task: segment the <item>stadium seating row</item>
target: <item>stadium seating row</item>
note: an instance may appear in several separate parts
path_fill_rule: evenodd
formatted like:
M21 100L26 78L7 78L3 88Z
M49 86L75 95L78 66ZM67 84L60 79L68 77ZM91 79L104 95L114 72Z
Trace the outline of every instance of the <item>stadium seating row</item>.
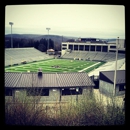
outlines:
M112 61L108 62L96 69L88 73L90 74L87 75L91 76L96 75L94 76L99 76L99 72L102 71L110 71L108 70L112 71L110 70L115 70L115 64L116 62L115 61ZM117 66L117 70L125 70L125 58L117 60Z
M19 64L23 62L23 61L30 62L42 60L47 59L53 58L53 56L51 56L45 53L46 52L41 52L38 50L32 47L33 48L13 48L5 49L5 66L13 65L15 64Z
M81 51L72 51L71 53L67 53L62 56L62 58L67 58L74 59L76 57L86 60L96 60L109 62L110 61L114 61L116 57L116 54L113 52L93 52L89 51L91 52L87 51L89 52ZM125 54L118 54L118 60L124 58L125 58Z

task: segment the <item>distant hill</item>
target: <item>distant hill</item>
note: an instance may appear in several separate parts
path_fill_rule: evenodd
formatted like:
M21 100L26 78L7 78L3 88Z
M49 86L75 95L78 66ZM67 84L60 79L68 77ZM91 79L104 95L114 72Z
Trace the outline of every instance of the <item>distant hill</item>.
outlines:
M43 36L41 35L29 34L12 34L13 38L22 38L29 39L27 38L33 39L31 38L35 39L36 37ZM11 34L7 34L7 35L4 36L6 37L11 37Z
M38 41L42 39L42 38L45 39L43 38L48 39L48 35L44 35L32 34L12 34L13 39L14 38L23 39L33 39L37 41L38 39ZM62 41L65 42L70 39L77 39L77 37L69 37L65 36L53 35L49 35L49 39L53 40L54 42L61 43ZM5 39L8 38L12 37L11 36L11 34L7 34L6 36L5 34Z
M33 34L12 34L13 39L14 38L23 39L33 39L37 41L38 39L38 41L42 39L42 38L45 39L43 38L48 39L48 35ZM65 42L70 39L78 39L78 37L65 36L55 35L49 35L49 39L53 40L53 41L58 43L61 44L61 42ZM104 41L108 42L112 41L116 41L116 39L104 39L96 38L101 40ZM11 36L11 34L7 34L6 36L5 34L5 39L8 38L12 37Z

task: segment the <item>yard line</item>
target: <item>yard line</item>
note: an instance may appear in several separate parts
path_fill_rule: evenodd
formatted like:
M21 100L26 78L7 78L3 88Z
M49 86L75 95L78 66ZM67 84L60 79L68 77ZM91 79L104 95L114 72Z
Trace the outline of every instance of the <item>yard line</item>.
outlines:
M96 65L102 62L97 62L99 63L96 63L90 66L79 71L77 72L82 72L83 71Z

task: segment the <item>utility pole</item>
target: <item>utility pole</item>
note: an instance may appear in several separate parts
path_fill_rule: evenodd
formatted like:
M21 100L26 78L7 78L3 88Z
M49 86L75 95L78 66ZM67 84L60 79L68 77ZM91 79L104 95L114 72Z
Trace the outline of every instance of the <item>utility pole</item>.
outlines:
M116 93L116 76L117 68L117 64L118 52L119 39L119 36L116 43L116 56L115 63L115 67L114 80L114 86L113 97Z
M49 48L49 32L50 28L46 28L48 31L48 50Z
M13 44L12 37L12 28L13 22L9 22L9 23L11 26L11 48L13 48Z

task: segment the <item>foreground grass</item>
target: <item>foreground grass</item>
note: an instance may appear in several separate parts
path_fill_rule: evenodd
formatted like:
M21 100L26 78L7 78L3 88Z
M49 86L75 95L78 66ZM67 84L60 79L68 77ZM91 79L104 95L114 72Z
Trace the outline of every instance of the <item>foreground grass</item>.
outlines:
M95 96L92 94L86 96L86 95L77 102L75 101L71 101L65 104L55 103L54 104L49 106L49 105L45 103L43 104L38 104L34 103L34 100L40 100L40 98L38 99L33 98L31 101L26 97L23 98L25 104L21 103L18 100L14 105L12 102L6 101L5 104L5 123L8 125L17 125L46 126L89 126L112 125L124 125L125 123L125 114L121 107L116 106L116 101L114 101L112 97L111 102L110 104L109 102L105 108L102 101L97 101Z

